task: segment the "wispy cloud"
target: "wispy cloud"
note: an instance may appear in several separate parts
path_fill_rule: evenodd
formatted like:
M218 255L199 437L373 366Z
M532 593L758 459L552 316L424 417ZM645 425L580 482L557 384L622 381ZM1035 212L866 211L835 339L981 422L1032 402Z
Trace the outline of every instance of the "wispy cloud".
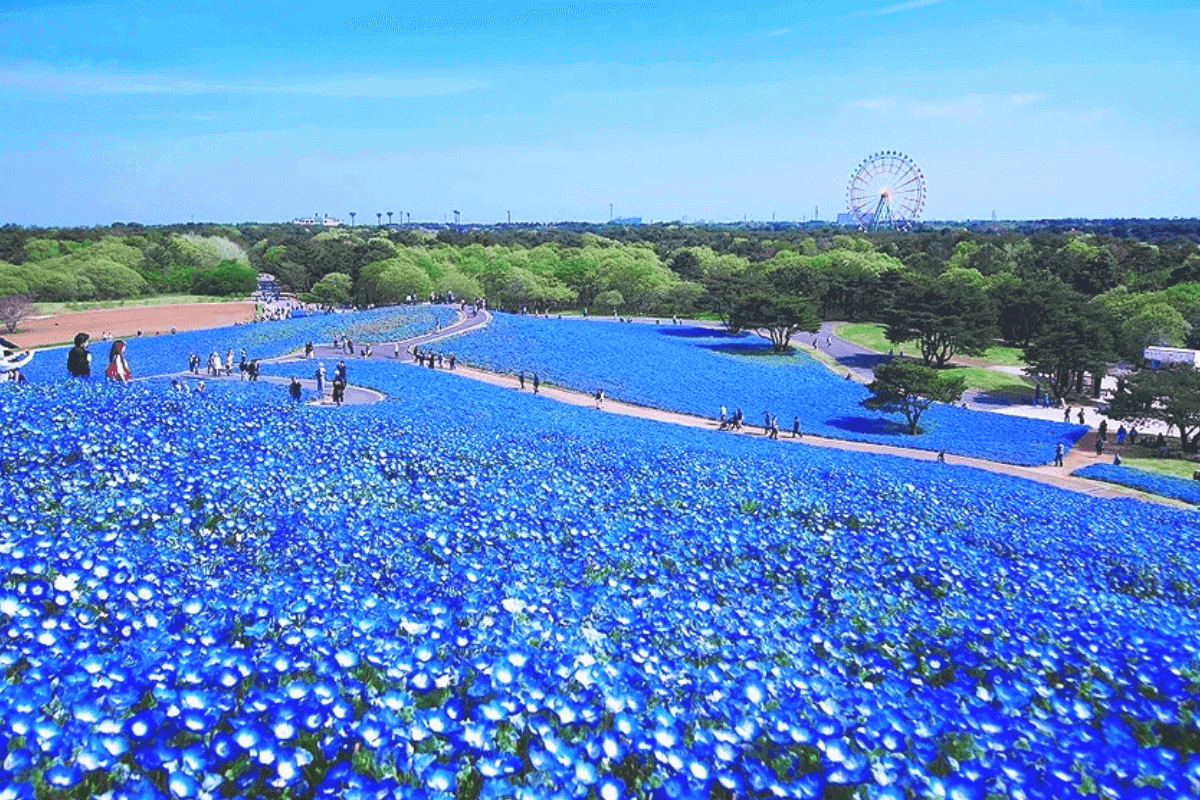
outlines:
M906 0L908 1L899 3L882 8L861 12L865 14L881 15L897 13L913 10L939 4L947 0Z
M847 105L852 108L859 108L877 113L916 119L975 120L1038 103L1046 99L1043 93L1023 92L1004 95L969 93L958 97L929 100L922 100L905 96L886 96L856 100Z
M764 35L769 38L783 36L791 33L792 29L791 27L787 27L771 31Z
M345 77L298 82L196 80L178 76L138 73L105 72L89 70L43 70L0 70L0 88L60 94L170 94L175 95L264 93L393 99L433 96L453 94L489 86L487 82L466 79L434 77L416 78L394 78L385 76Z

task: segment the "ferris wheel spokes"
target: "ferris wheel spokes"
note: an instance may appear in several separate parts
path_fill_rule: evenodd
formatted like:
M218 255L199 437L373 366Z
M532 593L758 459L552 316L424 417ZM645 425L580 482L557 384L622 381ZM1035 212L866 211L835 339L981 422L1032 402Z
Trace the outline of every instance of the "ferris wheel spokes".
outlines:
M861 228L870 230L906 228L919 217L925 198L925 180L922 172L914 161L898 151L887 150L876 153L862 162L851 177L847 191L847 202L849 210Z

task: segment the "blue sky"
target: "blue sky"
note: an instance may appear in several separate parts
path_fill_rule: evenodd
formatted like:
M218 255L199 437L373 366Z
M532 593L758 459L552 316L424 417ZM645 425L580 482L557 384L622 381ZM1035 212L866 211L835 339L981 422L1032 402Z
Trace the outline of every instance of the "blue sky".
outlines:
M877 150L901 150L920 164L928 181L927 219L1082 217L1200 216L1200 2L896 0L754 4L692 2L354 2L47 2L0 0L0 225L276 221L317 213L362 221L389 210L439 222L457 210L469 222L591 220L634 215L649 220L803 219L843 212L848 178L861 160Z

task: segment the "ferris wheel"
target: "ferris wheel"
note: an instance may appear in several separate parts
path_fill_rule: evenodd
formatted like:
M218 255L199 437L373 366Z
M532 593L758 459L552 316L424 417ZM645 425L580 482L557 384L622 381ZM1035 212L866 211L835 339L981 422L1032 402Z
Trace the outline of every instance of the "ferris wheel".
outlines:
M863 230L905 229L917 220L925 202L926 186L922 171L912 159L896 150L876 152L862 161L851 177L847 190L848 209Z

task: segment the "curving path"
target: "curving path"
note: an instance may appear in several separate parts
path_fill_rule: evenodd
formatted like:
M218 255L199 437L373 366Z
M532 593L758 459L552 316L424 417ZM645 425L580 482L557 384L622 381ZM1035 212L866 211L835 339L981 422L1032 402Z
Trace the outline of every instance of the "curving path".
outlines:
M1107 462L1108 456L1097 457L1093 453L1094 434L1088 434L1067 452L1063 467L1051 466L1025 467L963 456L946 456L948 463L1021 478L1100 498L1133 498L1180 508L1193 508L1187 504L1126 488L1070 476L1073 470L1097 461ZM785 446L805 445L858 452L887 454L919 461L937 461L937 453L924 450L808 435L793 439L789 431L781 431L778 443ZM662 410L606 398L602 411L715 431L719 424L712 419ZM402 353L410 352L412 347L447 338L467 330L485 326L492 317L486 312L481 312L479 317L460 319L447 328L400 342ZM832 327L823 327L818 347L842 363L843 358L854 359L864 353L878 360L887 358L832 336ZM459 376L515 391L522 391L517 377L459 364L453 373ZM579 406L595 406L594 397L586 393L543 383L537 396L548 400ZM372 355L370 359L395 361L391 342ZM726 432L731 435L764 437L762 427L746 425L741 432ZM869 366L851 364L847 367L861 379L871 380L861 374L869 371ZM416 361L401 355L400 362L416 367ZM335 355L332 347L325 347L331 355ZM533 393L528 381L525 391Z
M963 456L945 456L948 463L1016 477L1099 498L1131 498L1181 508L1194 508L1188 504L1122 487L1070 476L1073 470L1097 461L1107 461L1108 456L1093 456L1094 433L1085 436L1067 452L1064 467L1045 466L1025 467ZM329 361L329 374L337 361L346 361L352 376L354 362L363 360L384 361L417 367L417 362L411 355L413 348L485 326L493 319L488 311L471 316L459 311L455 322L445 328L400 341L373 343L371 356L350 355L329 345L315 345L311 361ZM937 453L924 450L808 435L793 439L790 432L781 430L778 442L781 446L802 445L876 454L886 454L918 461L937 461ZM840 339L832 334L832 323L824 323L816 347L845 367L859 380L872 380L870 357L877 362L887 357ZM716 420L607 399L596 413L614 413L689 427L716 431L719 425ZM453 373L462 377L515 391L522 391L517 377L459 364ZM543 383L537 395L545 400L580 406L596 406L594 397L586 393ZM386 399L382 393L360 386L347 386L345 405L367 405ZM761 426L746 425L741 432L725 432L734 436L766 436ZM263 359L263 363L304 361L303 351L298 351L279 358ZM290 378L263 376L259 380L286 386ZM315 391L315 379L303 379L301 385L310 393ZM313 405L330 405L328 385L325 398L309 401ZM204 380L237 381L237 377L209 378ZM197 378L190 373L174 373L174 377ZM801 338L801 344L810 348L813 340ZM532 393L532 386L522 390Z

